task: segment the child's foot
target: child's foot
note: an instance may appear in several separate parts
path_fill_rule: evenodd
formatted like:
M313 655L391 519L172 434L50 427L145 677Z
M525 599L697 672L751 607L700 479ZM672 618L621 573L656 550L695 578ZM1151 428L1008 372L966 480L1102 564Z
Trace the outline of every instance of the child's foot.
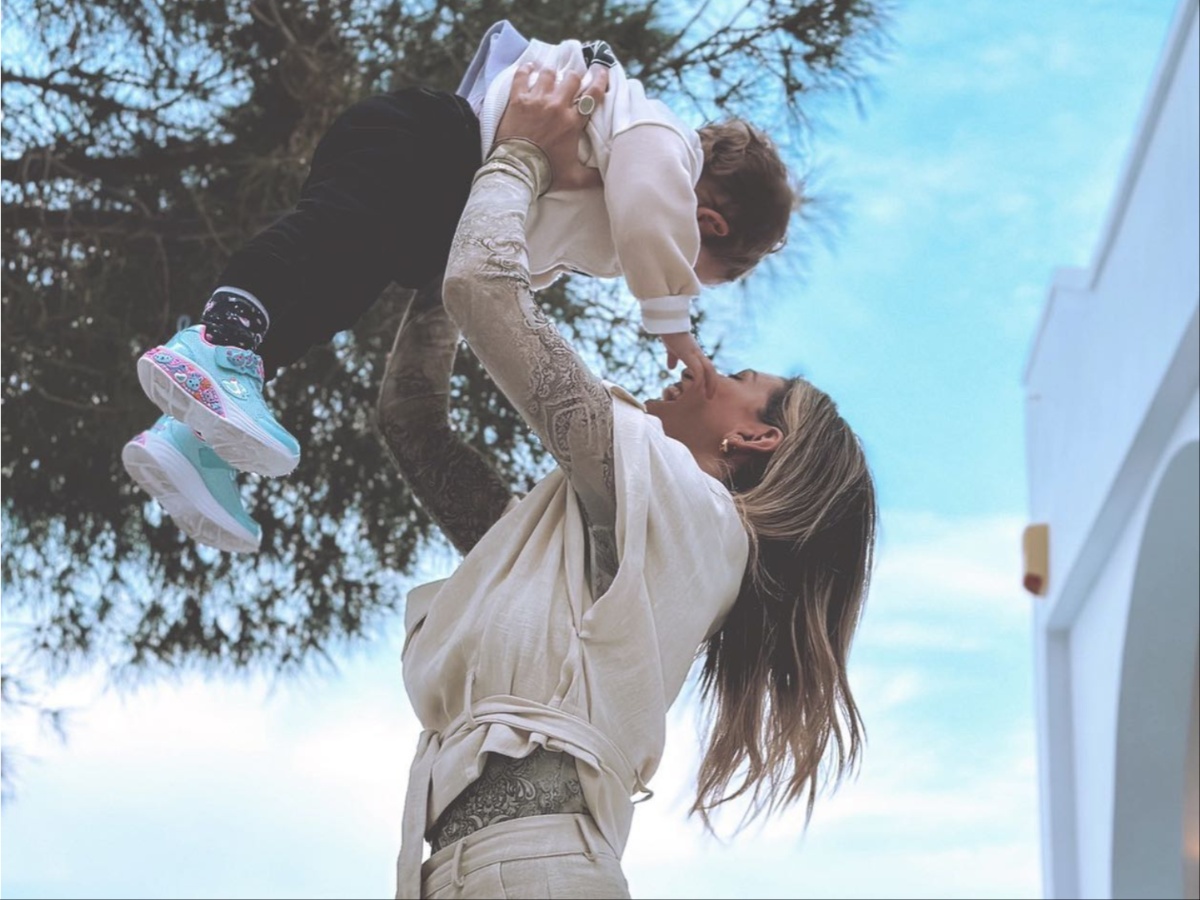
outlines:
M221 458L187 426L168 416L163 416L149 429L130 440L123 448L122 461L130 476L164 508L182 532L197 542L231 552L253 552L260 547L261 529L245 511L237 487L235 470Z
M261 358L252 351L209 343L202 324L180 331L166 344L148 351L138 360L138 376L145 393L163 412L193 428L228 463L241 470L272 476L285 475L297 466L300 454L299 442L274 419L262 397L264 378Z

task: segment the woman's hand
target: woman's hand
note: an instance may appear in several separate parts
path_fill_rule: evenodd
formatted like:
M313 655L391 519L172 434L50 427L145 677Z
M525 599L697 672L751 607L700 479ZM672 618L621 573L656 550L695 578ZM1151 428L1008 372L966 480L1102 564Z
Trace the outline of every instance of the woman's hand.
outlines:
M608 68L595 64L589 69L590 83L581 91L582 78L578 73L562 72L526 63L515 74L507 108L498 125L495 142L513 138L523 138L539 146L549 159L552 175L550 190L568 190L595 187L601 184L600 172L579 162L579 141L589 117L580 112L579 103L587 96L598 106L608 86Z

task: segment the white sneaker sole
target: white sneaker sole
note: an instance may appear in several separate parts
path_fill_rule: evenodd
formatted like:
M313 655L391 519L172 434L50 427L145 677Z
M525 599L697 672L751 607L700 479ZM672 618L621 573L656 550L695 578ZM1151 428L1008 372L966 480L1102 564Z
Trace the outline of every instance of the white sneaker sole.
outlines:
M269 476L286 475L295 469L300 459L262 429L222 393L222 398L226 411L226 416L218 414L200 402L168 372L144 355L137 363L139 381L148 398L164 412L198 432L221 458L239 470Z
M196 542L230 552L254 552L260 548L260 537L249 531L225 511L209 492L202 479L184 456L165 442L150 439L144 445L131 441L122 449L122 461L126 470L136 483L162 506L182 532Z

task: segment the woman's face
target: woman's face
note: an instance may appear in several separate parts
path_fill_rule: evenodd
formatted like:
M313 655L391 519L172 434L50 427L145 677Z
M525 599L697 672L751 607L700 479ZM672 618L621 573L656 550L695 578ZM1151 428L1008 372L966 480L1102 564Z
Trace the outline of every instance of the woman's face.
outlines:
M704 469L717 477L723 457L743 453L772 450L781 436L778 429L763 423L759 416L772 394L785 386L786 382L778 376L747 370L730 375L718 375L713 398L708 398L690 370L684 369L680 381L664 389L662 399L645 402L646 411L661 420L665 434L687 446ZM728 439L729 454L722 453L721 444Z

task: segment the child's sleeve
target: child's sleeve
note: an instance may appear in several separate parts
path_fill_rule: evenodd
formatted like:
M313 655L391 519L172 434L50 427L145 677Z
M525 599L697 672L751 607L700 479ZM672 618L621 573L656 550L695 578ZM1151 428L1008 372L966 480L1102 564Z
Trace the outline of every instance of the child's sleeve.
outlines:
M700 249L700 234L696 216L697 204L692 172L689 165L690 149L678 133L667 126L646 122L621 133L612 142L607 170L604 174L605 195L616 252L629 289L641 303L644 330L656 335L691 331L690 302L699 295L700 285L693 268Z

